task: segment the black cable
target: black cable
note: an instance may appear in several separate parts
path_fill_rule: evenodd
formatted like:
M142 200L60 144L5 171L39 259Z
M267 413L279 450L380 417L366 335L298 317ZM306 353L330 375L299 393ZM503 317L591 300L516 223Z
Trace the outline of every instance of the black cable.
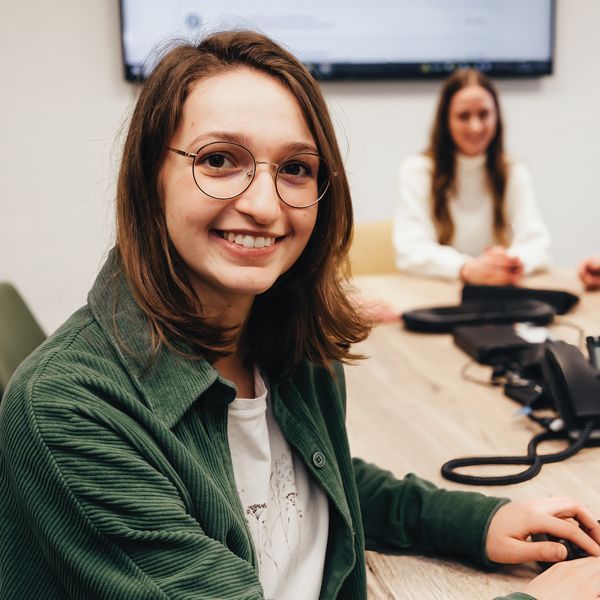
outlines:
M529 480L539 473L543 465L547 463L559 462L574 455L585 446L595 426L595 421L589 421L584 426L579 437L564 450L559 452L541 455L537 453L537 447L541 442L551 439L565 438L565 432L546 431L537 435L529 442L526 456L499 456L460 458L448 461L441 467L441 473L446 479L460 483L472 485L506 485L519 483ZM530 465L526 470L514 474L499 476L480 476L470 475L454 472L457 468L484 465Z
M579 336L579 341L578 346L580 350L584 349L585 347L584 343L585 339L585 333L584 329L575 323L561 317L556 317L552 325L557 326L563 326L568 327L574 329L578 332Z
M482 379L475 377L468 372L470 368L478 363L472 360L470 360L465 363L461 369L460 374L463 379L470 382L486 387L496 387L500 384L494 380L492 376L492 381Z
M530 378L524 379L521 375L522 367L512 359L503 357L496 362L488 365L491 369L491 375L489 380L485 380L474 376L469 373L470 368L479 363L473 360L468 360L462 367L460 371L461 377L465 380L486 387L497 387L507 383L524 386L530 384Z

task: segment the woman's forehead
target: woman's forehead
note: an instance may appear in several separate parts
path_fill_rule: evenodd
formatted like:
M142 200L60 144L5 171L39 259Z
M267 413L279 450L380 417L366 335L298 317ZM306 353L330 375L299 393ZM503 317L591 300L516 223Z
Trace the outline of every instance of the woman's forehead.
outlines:
M181 120L175 136L187 144L194 143L208 133L223 131L257 144L275 145L292 142L315 146L315 142L312 136L299 103L290 90L272 76L249 68L240 68L203 79L195 83L184 103Z
M477 84L473 84L462 88L455 93L451 100L451 106L456 109L460 110L461 107L468 107L478 105L494 106L494 99L491 93L485 88Z

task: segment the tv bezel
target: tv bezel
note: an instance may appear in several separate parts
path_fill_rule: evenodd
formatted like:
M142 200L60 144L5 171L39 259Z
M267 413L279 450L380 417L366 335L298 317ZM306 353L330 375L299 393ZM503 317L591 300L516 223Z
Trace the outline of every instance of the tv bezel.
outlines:
M452 61L420 63L304 63L316 79L323 81L357 81L398 80L437 80L445 78L457 68L468 67L476 68L492 78L533 78L552 75L554 70L556 27L556 0L550 0L550 55L548 61ZM136 73L126 62L124 36L124 13L123 3L127 0L119 0L121 54L125 80L132 82L143 82L145 77Z

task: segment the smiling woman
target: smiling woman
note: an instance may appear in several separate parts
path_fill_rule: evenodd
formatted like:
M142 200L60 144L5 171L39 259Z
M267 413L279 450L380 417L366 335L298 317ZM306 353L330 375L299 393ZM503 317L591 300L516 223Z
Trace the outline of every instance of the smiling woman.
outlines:
M224 34L213 41L220 46L201 51L184 45L167 55L146 84L132 120L119 181L117 244L133 286L150 321L155 341L168 345L179 336L191 351L212 361L231 352L237 324L243 324L245 343L241 355L250 348L264 368L294 364L307 355L350 357L347 339L358 340L365 335L365 326L347 301L335 272L349 242L352 224L348 186L344 173L333 129L322 98L310 75L298 63L282 65L256 45L242 62L237 56L241 35L227 45ZM306 329L312 311L327 315L322 336ZM148 211L133 210L140 198L147 198ZM150 240L140 234L148 228L157 234ZM284 307L294 305L294 311L289 315ZM304 176L290 176L300 168ZM177 106L167 98L182 99ZM252 372L246 369L246 381Z
M193 86L183 106L182 118L168 146L190 148L190 139L202 147L193 157L193 176L189 164L174 153L166 155L159 177L169 238L185 265L186 273L195 293L209 312L220 312L219 321L233 325L245 322L255 296L265 292L296 262L311 236L317 217L317 184L319 157L311 132L292 93L271 76L246 68L203 79ZM293 176L287 173L297 162L287 165L289 155L298 147L309 148L312 152L300 174ZM241 133L252 151L237 143L225 142L219 138L240 139ZM277 169L277 186L270 165L282 161L284 171ZM279 191L283 187L285 193L296 205L285 205ZM299 182L281 185L294 176ZM253 158L252 150L260 157L258 164Z
M331 122L317 83L294 57L267 38L252 32L222 32L166 53L144 85L129 127L117 187L117 241L84 306L19 367L7 389L0 414L0 594L3 599L218 600L264 599L307 600L366 597L365 549L418 550L466 556L480 563L562 558L561 544L525 541L530 531L546 531L571 540L591 554L600 554L600 528L587 510L574 501L513 503L476 494L443 491L411 474L403 480L351 456L345 428L345 389L342 363L353 359L352 344L367 336L368 325L345 295L348 247L352 232L351 200ZM571 581L588 581L574 571Z

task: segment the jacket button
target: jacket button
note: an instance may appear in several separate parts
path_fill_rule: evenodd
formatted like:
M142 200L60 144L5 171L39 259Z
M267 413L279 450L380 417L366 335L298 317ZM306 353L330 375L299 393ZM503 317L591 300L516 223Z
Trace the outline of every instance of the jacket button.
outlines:
M313 454L312 459L313 463L316 467L320 469L324 467L326 463L325 456L320 452L318 451Z

